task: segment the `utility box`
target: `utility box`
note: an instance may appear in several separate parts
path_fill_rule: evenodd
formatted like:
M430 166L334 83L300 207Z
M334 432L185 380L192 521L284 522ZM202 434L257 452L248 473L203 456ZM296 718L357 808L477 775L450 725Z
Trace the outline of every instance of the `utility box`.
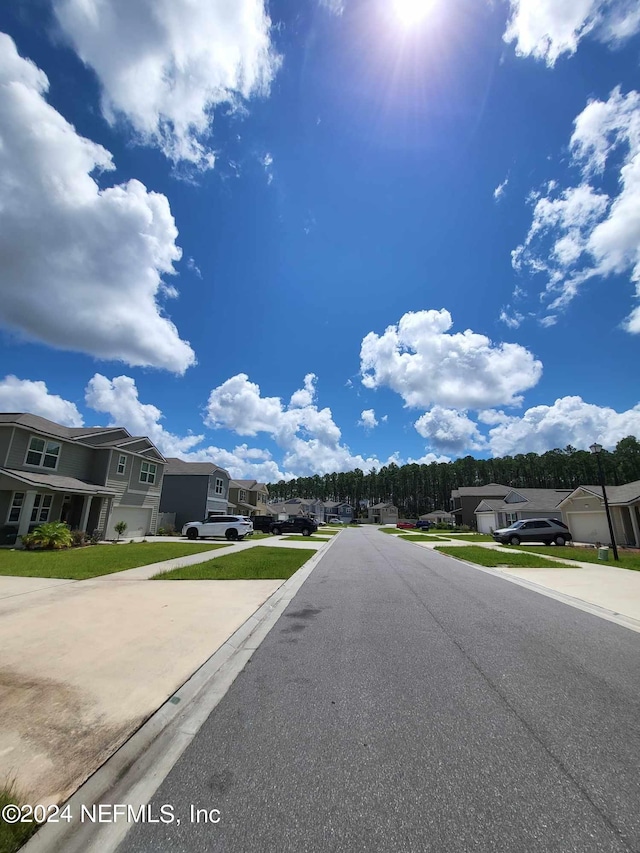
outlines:
M598 560L605 561L609 560L609 547L600 547L598 550Z

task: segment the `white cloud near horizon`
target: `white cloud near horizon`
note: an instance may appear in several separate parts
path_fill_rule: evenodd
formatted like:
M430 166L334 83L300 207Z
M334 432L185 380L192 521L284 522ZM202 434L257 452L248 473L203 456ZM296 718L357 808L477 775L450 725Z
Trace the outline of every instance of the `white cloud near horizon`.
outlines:
M315 402L317 377L313 374L306 374L303 386L291 396L289 405L285 406L280 397L262 397L259 385L250 381L246 374L241 373L228 379L210 393L204 424L216 429L226 428L242 436L255 436L261 432L267 433L284 452L282 467L298 476L352 470L357 467L365 470L382 465L377 458L354 455L341 441L341 433L329 408L319 409Z
M416 431L429 442L429 446L439 452L459 455L468 450L484 450L486 446L486 440L480 433L476 423L467 416L466 412L453 409L447 409L441 406L434 406L431 410L420 417L414 424Z
M542 365L529 350L518 344L505 343L495 344L487 337L469 330L452 334L448 333L453 324L451 314L445 309L405 313L397 324L388 326L382 335L371 332L363 339L360 352L362 384L369 389L387 387L399 394L407 407L428 409L435 405L458 409L483 409L499 405L515 406L521 404L523 392L536 385L542 374Z
M511 14L503 38L506 43L515 42L515 53L520 56L530 56L543 61L551 68L562 55L570 56L575 53L582 38L590 36L613 48L640 31L640 8L634 0L509 0Z
M216 159L210 143L211 128L215 110L240 111L251 97L266 95L281 61L271 44L271 23L263 0L109 0L52 0L59 26L84 64L95 70L102 89L102 113L111 125L125 116L142 143L159 147L172 163L184 161L200 169L212 168Z
M162 281L162 275L171 275L182 253L176 244L177 230L166 196L148 190L137 180L101 189L92 174L114 170L112 156L105 148L83 137L44 99L49 86L47 77L34 63L19 56L13 39L0 32L0 233L2 324L27 339L105 359L121 361L133 366L150 366L182 373L196 361L194 352L163 312L160 300L177 293Z
M564 188L551 181L544 193L535 196L532 223L524 242L513 251L512 260L515 269L533 274L542 273L546 279L545 297L550 312L565 309L588 280L598 277L605 278L612 275L628 275L635 288L635 298L640 300L640 94L634 90L625 95L616 87L606 101L592 100L576 118L570 144L572 164L581 171L581 181L577 186ZM634 307L623 324L629 333L640 333L640 305ZM610 197L599 185L612 176L617 176L618 193ZM544 319L549 326L556 319L553 315Z
M14 375L7 375L0 382L0 412L28 412L69 427L83 427L83 417L74 403L63 399L58 395L50 394L45 382L19 379Z
M587 403L580 396L567 396L558 399L551 405L534 406L518 417L504 417L489 432L489 442L492 455L498 457L532 452L539 453L569 445L585 450L596 441L612 449L621 439L631 435L640 436L640 403L627 411L619 412L609 407Z

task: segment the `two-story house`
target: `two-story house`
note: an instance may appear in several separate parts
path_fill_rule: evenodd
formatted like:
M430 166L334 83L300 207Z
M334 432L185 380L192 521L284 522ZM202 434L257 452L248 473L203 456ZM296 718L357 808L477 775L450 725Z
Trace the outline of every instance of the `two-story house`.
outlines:
M476 522L475 511L479 503L484 500L503 500L507 494L511 491L511 487L493 483L482 486L462 487L451 491L450 510L455 519L456 526L466 525L471 528L475 528Z
M231 480L229 487L229 512L250 516L257 515L266 515L270 514L267 506L269 494L266 484L253 480Z
M227 515L228 509L230 475L226 470L212 463L206 462L188 462L177 458L169 457L166 465L160 502L160 513L175 513L175 526L178 531L189 521L203 520L211 515Z
M48 521L63 521L72 528L92 533L98 529L104 539L116 538L115 524L123 520L127 525L126 535L136 537L155 533L165 459L147 437L133 436L122 427L95 427L69 428L30 413L0 413L0 544L12 544L40 523Z

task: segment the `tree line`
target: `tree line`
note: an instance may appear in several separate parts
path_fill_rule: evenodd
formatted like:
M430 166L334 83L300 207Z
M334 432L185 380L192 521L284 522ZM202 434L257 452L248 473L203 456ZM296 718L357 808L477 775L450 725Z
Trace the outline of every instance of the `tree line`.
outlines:
M363 500L370 503L391 502L397 506L401 517L414 517L436 510L449 510L451 490L463 487L480 486L493 482L517 488L544 488L573 489L581 485L598 485L600 481L596 456L588 451L576 449L570 445L563 449L554 449L541 454L532 453L488 459L479 459L469 456L446 463L387 465L366 473L357 468L353 471L305 477L268 484L270 499L285 500L296 497L349 502L357 510ZM619 485L640 479L640 443L633 435L620 440L613 451L602 450L600 457L606 485Z

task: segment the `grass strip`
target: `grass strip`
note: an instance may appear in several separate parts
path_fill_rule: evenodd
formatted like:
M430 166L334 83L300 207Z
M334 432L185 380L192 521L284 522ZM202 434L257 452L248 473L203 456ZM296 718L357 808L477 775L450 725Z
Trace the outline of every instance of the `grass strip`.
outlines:
M451 540L447 538L438 536L424 535L404 535L400 534L397 538L402 539L406 541L421 542L450 542Z
M506 566L516 568L576 568L575 566L546 560L541 556L514 551L510 553L476 546L436 546L435 550L450 556L488 567Z
M281 537L281 541L294 541L301 542L299 541L310 542L325 542L330 540L317 536L311 535L306 537L302 537L299 535L288 535Z
M287 579L292 575L311 557L316 553L316 549L297 549L271 548L266 546L241 551L199 564L180 568L158 574L151 580L230 580Z
M551 556L573 561L577 561L617 567L640 572L640 554L627 554L619 548L619 561L614 561L612 549L609 549L609 561L598 560L598 550L588 548L560 546L525 546L519 545L516 550Z
M38 823L8 823L0 818L0 853L15 853L34 833L38 827ZM22 805L24 800L17 791L13 783L0 787L0 811L9 805Z
M484 542L490 542L494 541L492 535L477 533L458 533L452 532L450 533L444 531L440 534L450 539L457 541Z
M228 547L227 543L192 544L188 543L143 543L99 545L60 551L33 551L0 549L0 575L83 580L171 559L188 556L224 547Z

